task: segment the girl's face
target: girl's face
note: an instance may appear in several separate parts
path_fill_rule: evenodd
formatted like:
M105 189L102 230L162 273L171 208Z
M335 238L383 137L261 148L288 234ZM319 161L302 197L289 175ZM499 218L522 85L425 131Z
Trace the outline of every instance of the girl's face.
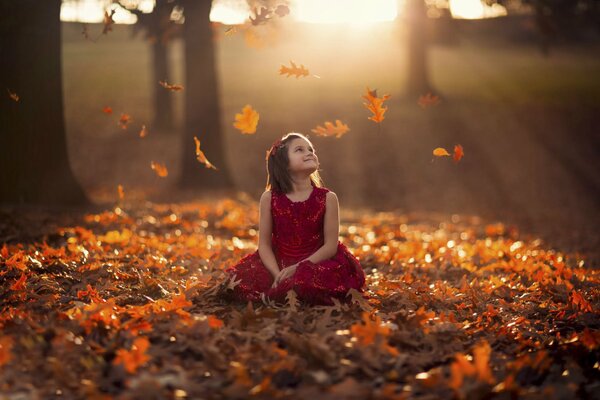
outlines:
M305 173L309 175L316 171L319 166L318 156L315 153L313 148L309 142L302 138L296 138L288 143L288 152L289 164L288 168L291 173Z

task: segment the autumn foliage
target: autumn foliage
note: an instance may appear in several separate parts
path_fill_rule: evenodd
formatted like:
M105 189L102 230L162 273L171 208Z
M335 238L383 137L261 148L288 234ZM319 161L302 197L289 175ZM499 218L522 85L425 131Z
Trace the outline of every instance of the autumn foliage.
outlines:
M150 397L301 398L333 396L337 398L457 398L591 396L597 383L600 342L598 271L577 255L567 255L544 246L539 240L522 237L514 227L456 216L446 221L415 215L343 213L340 237L359 258L367 274L366 299L353 289L348 295L349 302L311 308L300 303L292 290L285 304L236 304L225 301L219 294L227 290L224 270L233 261L257 249L258 210L255 201L223 199L211 203L131 204L124 197L116 208L61 221L36 241L13 240L0 245L0 367L4 394L12 395L26 386L30 397L51 398L59 388L64 398ZM3 232L15 228L2 220Z

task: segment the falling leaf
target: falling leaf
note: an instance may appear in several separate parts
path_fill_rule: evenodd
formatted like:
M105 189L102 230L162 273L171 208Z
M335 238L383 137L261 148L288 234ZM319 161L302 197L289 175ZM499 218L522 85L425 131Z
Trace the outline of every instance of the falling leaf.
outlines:
M433 155L436 156L440 157L443 156L450 156L450 155L445 148L439 147L438 147L433 150Z
M284 17L290 13L289 7L285 5L278 5L274 11L274 13L278 15L279 18Z
M308 76L309 74L309 70L301 64L299 67L292 61L290 60L291 67L288 67L284 65L281 65L279 72L280 76L281 75L287 74L287 77L294 75L298 78L302 76Z
M455 163L459 162L462 158L464 154L463 148L462 145L458 144L454 146L454 150L453 159Z
M242 109L242 113L236 113L235 118L236 122L232 125L239 130L244 134L255 134L256 130L259 119L259 113L252 109L251 105L247 105Z
M200 148L200 143L199 139L195 136L194 135L194 139L196 147L196 152L197 160L201 163L203 163L206 167L207 168L211 168L217 170L217 169L213 164L209 162L204 153Z
M426 108L430 106L434 106L438 104L440 100L439 101L439 96L435 95L430 94L432 93L428 93L425 95L421 95L418 100L418 103L422 108Z
M142 127L139 133L139 137L142 138L146 137L148 132L147 133L147 129L145 125L142 125Z
M113 112L112 108L108 106L107 106L102 109L103 113L108 114L106 115L111 114L113 113Z
M117 190L118 188L118 195L120 200L122 201L124 198L124 190L122 185L120 184L119 183Z
M339 138L350 130L348 126L339 120L335 120L335 124L328 121L324 122L324 126L318 126L311 131L319 136L334 136L334 134L336 138Z
M384 95L381 98L377 97L377 93L376 90L371 91L367 86L367 91L366 95L361 96L368 101L362 104L374 114L368 118L376 123L379 123L383 121L385 112L387 111L387 107L383 107L383 102L392 97L388 94Z
M115 359L113 360L113 364L122 364L128 373L135 373L139 367L140 367L150 360L150 356L146 355L146 350L149 348L150 344L149 340L145 337L139 337L134 340L131 350L121 349L117 349Z
M128 114L122 113L118 122L119 126L123 129L127 129L128 125L131 121L132 120L130 116Z
M165 165L160 163L156 163L153 161L151 161L151 167L159 177L165 177L168 175L168 171Z
M268 8L264 7L257 8L255 8L253 12L254 12L255 18L249 17L251 24L255 26L267 23L270 19L270 16L271 12Z
M17 94L12 92L8 89L7 89L9 96L13 101L18 102L20 98Z
M110 15L106 9L104 13L103 28L103 34L107 34L110 31L112 31L112 26L115 22L113 18L114 13L115 14L116 10L112 9L110 13Z
M175 84L170 84L166 82L168 81L159 81L159 84L163 87L171 91L181 91L185 88L181 85Z

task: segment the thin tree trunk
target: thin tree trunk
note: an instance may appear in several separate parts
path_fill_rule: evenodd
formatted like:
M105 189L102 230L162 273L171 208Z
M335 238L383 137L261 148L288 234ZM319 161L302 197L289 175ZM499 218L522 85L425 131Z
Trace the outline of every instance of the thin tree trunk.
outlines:
M168 62L168 48L166 44L162 42L160 37L152 44L153 72L153 82L151 83L154 93L154 114L153 127L161 132L169 132L173 127L173 104L171 96L171 92L159 85L159 81L168 81L170 76Z
M69 165L63 108L61 50L60 0L3 0L0 4L0 111L0 203L53 204L84 204L88 201L82 189L76 180ZM15 101L9 97L9 91L19 96L19 101Z
M232 188L232 181L228 166L226 162L224 144L224 137L221 125L221 116L215 55L212 30L209 18L211 1L187 0L184 4L185 21L184 26L185 84L185 117L184 138L182 146L182 171L180 183L180 187L209 189ZM194 135L201 141L201 148L207 157L218 169L217 171L207 168L197 161L195 152Z
M428 65L428 56L427 51L428 47L426 6L424 0L407 0L406 12L408 23L408 64L406 84L406 95L412 98L414 98L432 91L429 80Z

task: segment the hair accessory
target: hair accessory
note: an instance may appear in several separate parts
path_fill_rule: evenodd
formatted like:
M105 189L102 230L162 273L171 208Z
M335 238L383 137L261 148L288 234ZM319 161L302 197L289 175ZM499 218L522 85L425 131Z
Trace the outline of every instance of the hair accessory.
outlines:
M273 156L279 148L283 147L283 143L281 139L277 139L272 145L269 151L269 156Z

